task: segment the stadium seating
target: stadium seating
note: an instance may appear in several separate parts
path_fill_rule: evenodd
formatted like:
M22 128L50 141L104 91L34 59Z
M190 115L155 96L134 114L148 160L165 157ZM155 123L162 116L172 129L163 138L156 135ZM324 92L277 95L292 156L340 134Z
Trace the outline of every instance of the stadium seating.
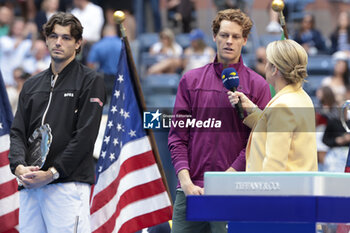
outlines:
M180 74L174 73L172 74L163 74L149 75L143 80L141 84L146 100L146 104L148 108L165 108L172 109L174 105L175 101L176 94L180 78Z
M289 22L300 21L301 21L304 16L305 10L305 8L307 4L315 2L315 0L287 0L286 3L286 17Z
M141 75L147 73L147 69L152 65L156 63L158 61L157 56L153 55L148 52L145 51L140 54L140 61L138 69ZM144 77L143 75L142 78Z
M184 49L190 46L190 34L188 33L180 33L182 34L177 34L175 37L175 41Z
M309 56L307 70L309 75L331 75L333 71L334 65L334 63L331 55L318 55L316 56Z
M143 80L142 81L142 88L146 96L147 95L164 94L175 95L177 91L178 83L179 85L180 75L176 73L171 73L173 74L161 74L149 75Z
M182 34L177 34L175 37L176 42L184 49L190 46L191 41L190 40L190 34L188 33L180 33ZM209 46L215 49L216 49L216 44L213 40L212 36L205 35L204 42Z
M274 41L279 40L281 39L281 35L283 34L278 33L280 34L265 34L260 36L260 45L266 47L269 43Z
M139 49L140 53L147 52L148 52L150 48L154 43L158 42L159 38L159 34L157 33L143 33L138 37L139 43L140 41Z
M216 50L216 44L213 40L213 38L211 34L210 36L206 36L204 40L206 44Z
M168 112L169 113L171 113L172 108L174 107L176 96L174 93L173 95L167 94L160 94L156 93L158 94L148 95L147 95L145 99L147 108L150 109L161 109L163 113L166 109Z
M326 76L324 75L309 75L306 79L307 82L304 83L303 87L306 92L311 96L316 96L316 91L321 87L322 81Z
M246 66L252 69L254 68L256 56L255 53L244 53L246 54L242 54L243 61Z

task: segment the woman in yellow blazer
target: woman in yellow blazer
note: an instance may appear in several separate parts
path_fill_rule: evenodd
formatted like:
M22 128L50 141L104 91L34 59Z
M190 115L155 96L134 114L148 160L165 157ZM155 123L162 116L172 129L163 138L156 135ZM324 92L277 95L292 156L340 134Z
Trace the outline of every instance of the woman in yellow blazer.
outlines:
M265 67L267 81L276 89L276 95L269 102L264 110L261 110L242 93L238 92L228 92L230 102L234 106L240 98L243 107L248 115L244 120L243 123L252 129L247 145L246 152L246 171L317 171L317 160L315 126L315 113L313 104L307 93L303 90L302 85L307 75L306 67L308 58L304 48L292 40L281 40L272 42L267 47L267 63Z

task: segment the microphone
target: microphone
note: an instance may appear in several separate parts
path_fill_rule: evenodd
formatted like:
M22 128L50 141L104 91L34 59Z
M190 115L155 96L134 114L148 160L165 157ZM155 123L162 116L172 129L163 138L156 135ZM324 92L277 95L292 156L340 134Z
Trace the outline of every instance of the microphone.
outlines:
M229 68L225 68L222 72L221 76L224 86L229 90L233 92L237 91L237 87L239 86L239 77L236 70L234 68L230 67ZM239 99L238 103L235 106L236 109L239 117L242 121L244 118L244 113L241 100Z

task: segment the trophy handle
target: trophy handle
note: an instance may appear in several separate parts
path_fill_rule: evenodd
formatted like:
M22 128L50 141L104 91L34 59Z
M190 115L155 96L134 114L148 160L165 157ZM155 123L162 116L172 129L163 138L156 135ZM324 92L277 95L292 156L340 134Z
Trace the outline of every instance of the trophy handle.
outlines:
M342 107L342 109L340 119L343 126L347 133L350 133L350 130L347 124L346 123L347 118L347 114L349 110L350 106L350 100L346 100Z

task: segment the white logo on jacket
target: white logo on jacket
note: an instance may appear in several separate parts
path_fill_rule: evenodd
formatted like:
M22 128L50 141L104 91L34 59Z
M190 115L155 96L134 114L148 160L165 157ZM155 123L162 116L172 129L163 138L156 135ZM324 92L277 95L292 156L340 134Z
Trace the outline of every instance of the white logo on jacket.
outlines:
M64 97L74 97L74 93L64 93Z

